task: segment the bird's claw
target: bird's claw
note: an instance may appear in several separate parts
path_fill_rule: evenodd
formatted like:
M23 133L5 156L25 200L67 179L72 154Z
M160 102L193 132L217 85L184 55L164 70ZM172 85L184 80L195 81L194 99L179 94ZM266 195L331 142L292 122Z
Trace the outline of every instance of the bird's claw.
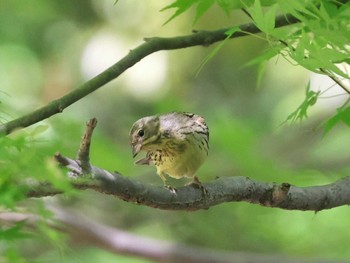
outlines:
M201 190L203 195L207 195L208 193L207 189L205 188L199 180L197 176L194 176L193 181L188 184L188 186L191 186Z
M164 185L164 187L168 189L172 194L176 195L177 193L177 189L175 187L168 185Z

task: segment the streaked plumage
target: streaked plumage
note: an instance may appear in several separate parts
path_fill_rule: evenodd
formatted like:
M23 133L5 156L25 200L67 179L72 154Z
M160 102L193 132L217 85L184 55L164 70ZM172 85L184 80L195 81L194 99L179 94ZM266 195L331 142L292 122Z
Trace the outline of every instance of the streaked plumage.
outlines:
M140 119L133 124L130 133L130 138L134 157L141 151L147 151L146 157L136 162L138 164L155 164L158 174L164 182L165 186L169 187L166 181L166 174L172 177L177 178L188 177L193 178L196 184L200 184L198 180L195 176L195 173L207 157L209 148L209 130L204 120L201 116L191 113L172 112L167 114L145 117Z

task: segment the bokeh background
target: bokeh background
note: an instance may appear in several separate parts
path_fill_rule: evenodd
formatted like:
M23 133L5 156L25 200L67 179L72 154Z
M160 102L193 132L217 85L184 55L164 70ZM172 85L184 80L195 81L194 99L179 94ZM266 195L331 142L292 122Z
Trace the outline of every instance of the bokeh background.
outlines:
M153 167L134 166L128 139L129 130L134 121L144 116L176 110L194 112L203 116L210 128L210 156L198 173L202 181L210 181L217 177L234 176L247 176L259 181L287 182L299 186L320 185L332 182L349 174L349 129L340 125L323 137L323 124L347 98L343 96L334 96L342 93L327 78L311 73L281 57L276 57L267 63L260 82L257 66L245 67L246 63L252 60L267 48L267 43L258 37L250 36L228 41L215 56L201 67L203 62L217 45L154 53L116 79L68 108L62 113L26 129L29 134L34 133L31 148L38 153L39 163L47 166L56 150L74 158L79 145L85 122L93 116L99 120L93 140L91 160L94 165L113 171L117 170L124 175L146 183L162 185ZM190 34L192 29L211 30L249 22L249 18L242 13L225 14L215 6L199 21L193 25L194 13L189 12L163 26L173 11L159 12L168 3L160 1L68 0L34 0L30 1L6 0L0 2L0 119L2 123L23 115L62 96L107 68L143 42L143 38L155 36L169 37ZM206 211L186 212L163 211L130 203L90 191L85 191L73 196L60 196L22 202L22 207L38 207L37 202L54 202L73 209L91 219L143 236L195 246L234 252L249 252L315 259L350 260L348 245L350 233L350 209L346 206L316 213L268 208L246 203L231 203L215 206ZM37 234L36 238L13 243L27 258L50 262L116 262L147 262L133 257L114 255L90 246L71 246L68 239L57 242ZM308 82L314 91L325 91L318 103L310 109L308 118L302 122L292 123L284 121L302 103ZM27 174L40 173L40 167L25 167ZM36 135L38 125L48 128Z

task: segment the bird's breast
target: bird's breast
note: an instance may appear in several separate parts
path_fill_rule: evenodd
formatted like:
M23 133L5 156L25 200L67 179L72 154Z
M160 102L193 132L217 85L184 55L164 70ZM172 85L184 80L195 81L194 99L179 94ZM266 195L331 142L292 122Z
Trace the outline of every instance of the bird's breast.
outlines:
M174 145L168 146L164 148L148 152L149 157L157 168L159 172L165 173L172 177L176 178L187 177L192 177L196 171L203 162L207 155L206 151L205 151L199 147L196 147L193 145L177 144L179 145Z

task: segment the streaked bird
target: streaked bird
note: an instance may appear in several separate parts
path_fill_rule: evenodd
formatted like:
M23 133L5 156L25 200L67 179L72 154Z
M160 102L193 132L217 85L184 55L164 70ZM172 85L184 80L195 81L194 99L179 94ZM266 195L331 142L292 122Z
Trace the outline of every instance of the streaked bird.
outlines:
M132 127L130 133L130 138L132 149L133 158L141 151L147 152L146 157L136 161L136 164L141 164L148 165L153 164L156 166L158 174L164 183L164 186L175 192L175 188L169 185L165 175L178 179L184 177L193 178L192 184L199 186L203 190L205 190L195 174L198 169L203 163L208 155L209 145L209 130L203 117L192 113L174 112L160 115L150 116L142 118L135 122Z

